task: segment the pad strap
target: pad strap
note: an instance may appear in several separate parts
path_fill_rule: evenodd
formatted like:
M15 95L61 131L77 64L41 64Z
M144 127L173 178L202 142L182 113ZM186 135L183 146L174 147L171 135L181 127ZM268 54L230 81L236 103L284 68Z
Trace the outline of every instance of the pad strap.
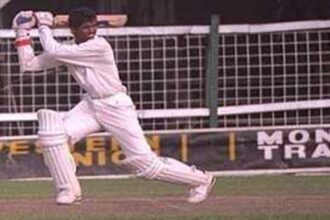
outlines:
M37 114L39 125L38 135L40 144L44 146L45 147L57 145L66 144L67 142L67 136L65 132L64 124L60 114L58 112L50 110L38 110Z
M154 154L151 154L147 155L142 155L132 156L125 159L120 162L119 165L121 165L125 166L139 177L143 177L147 179L155 179L159 174L163 168L163 162Z
M135 172L138 177L142 177L148 179L156 179L178 184L186 185L190 187L194 187L206 184L208 183L208 177L205 172L197 169L193 166L189 166L175 159L166 157L159 157L153 153L148 155L144 155L132 156L127 158L120 162L120 164L128 167L131 171Z

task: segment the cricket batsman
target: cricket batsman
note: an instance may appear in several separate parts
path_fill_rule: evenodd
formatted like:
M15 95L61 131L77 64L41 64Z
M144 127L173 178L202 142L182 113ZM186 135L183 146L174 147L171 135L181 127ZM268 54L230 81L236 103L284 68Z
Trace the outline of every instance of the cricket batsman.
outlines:
M21 72L38 71L61 65L67 66L69 72L86 93L80 102L66 114L61 114L53 110L43 109L37 112L39 126L38 131L38 141L43 147L43 157L52 177L56 191L56 203L60 205L68 205L80 202L81 198L81 188L76 175L76 165L69 149L69 145L78 141L90 134L104 129L117 139L125 155L121 163L128 168L139 177L151 180L159 180L187 186L190 190L187 201L191 203L203 202L207 197L216 179L210 173L202 171L171 158L157 156L151 149L145 138L137 117L135 106L127 93L126 88L121 82L111 46L105 39L96 35L97 29L97 15L92 9L81 7L70 11L68 23L75 40L71 44L57 42L52 36L53 15L49 12L20 11L13 20L13 27L16 32L16 47L18 52L19 62ZM39 37L44 52L37 56L35 55L29 32L34 25L38 26Z

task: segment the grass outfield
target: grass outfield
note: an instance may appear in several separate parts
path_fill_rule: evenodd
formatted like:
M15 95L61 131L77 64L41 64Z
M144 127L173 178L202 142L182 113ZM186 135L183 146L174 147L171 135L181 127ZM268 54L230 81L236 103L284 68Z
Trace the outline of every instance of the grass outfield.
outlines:
M203 203L195 205L186 203L186 190L182 187L154 181L145 181L136 179L116 180L85 180L81 181L84 194L84 199L81 205L65 206L54 206L52 186L51 182L22 182L0 181L0 219L7 220L65 219L94 220L113 219L136 220L214 220L218 219L237 220L324 220L330 220L330 176L288 176L224 177L219 177L212 193L208 200Z

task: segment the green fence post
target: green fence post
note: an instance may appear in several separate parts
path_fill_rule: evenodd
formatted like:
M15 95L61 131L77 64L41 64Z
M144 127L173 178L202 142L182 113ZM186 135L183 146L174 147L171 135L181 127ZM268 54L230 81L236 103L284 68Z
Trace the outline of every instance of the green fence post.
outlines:
M211 20L209 38L207 49L206 72L206 104L210 111L209 124L210 127L218 127L217 106L218 108L218 66L219 60L218 62L219 52L219 26L220 20L218 15L212 15Z

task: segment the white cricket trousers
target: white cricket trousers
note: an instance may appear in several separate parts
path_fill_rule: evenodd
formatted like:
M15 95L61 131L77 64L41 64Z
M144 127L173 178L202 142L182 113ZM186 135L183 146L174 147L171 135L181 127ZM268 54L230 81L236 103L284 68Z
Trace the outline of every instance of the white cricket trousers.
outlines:
M66 115L64 119L65 128L72 144L80 140L90 134L98 131L103 128L116 138L120 145L126 157L135 155L148 154L152 152L152 151L145 138L137 117L135 106L130 97L124 93L119 93L107 98L101 99L92 99L87 96Z
M137 117L135 106L129 96L124 93L120 93L108 98L102 99L94 99L86 98L73 109L69 113L68 117L65 119L64 123L72 142L78 141L90 133L97 131L103 127L115 137L119 143L127 159L123 161L129 168L139 176L149 179L156 179L189 186L194 187L210 184L210 177L204 172L174 159L169 158L161 160L153 153L145 138Z

